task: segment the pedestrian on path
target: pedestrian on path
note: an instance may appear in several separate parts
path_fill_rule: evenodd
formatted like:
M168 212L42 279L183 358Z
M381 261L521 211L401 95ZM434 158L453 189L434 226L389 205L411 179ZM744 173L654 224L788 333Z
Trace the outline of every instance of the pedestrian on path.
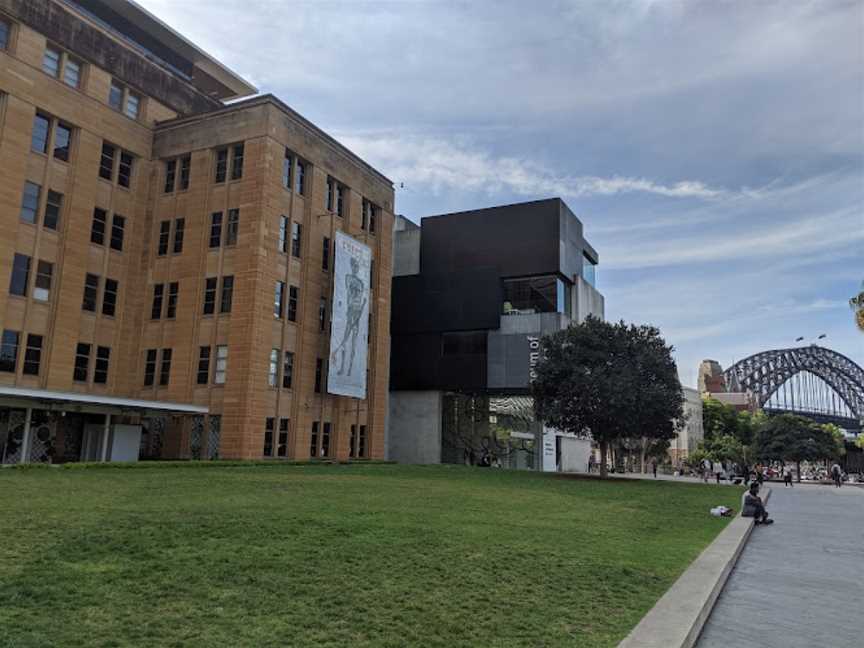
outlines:
M702 470L702 474L703 482L707 484L708 482L709 474L711 471L711 464L710 460L706 458L707 459L703 459L701 466Z
M657 477L657 462L655 459L652 463L652 470L654 479L658 478Z
M842 486L842 470L838 463L835 462L831 469L831 475L836 487L839 488Z
M787 469L784 465L784 488L789 487L793 487L792 477L792 473L791 469Z
M723 472L723 464L719 461L715 461L713 464L713 471L715 475L717 485L720 484L720 479Z

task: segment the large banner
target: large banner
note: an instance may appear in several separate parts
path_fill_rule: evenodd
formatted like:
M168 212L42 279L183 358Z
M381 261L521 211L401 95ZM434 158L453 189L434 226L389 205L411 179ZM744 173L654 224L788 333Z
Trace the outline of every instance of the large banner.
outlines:
M335 241L334 287L332 301L330 353L327 389L329 393L365 399L366 389L370 286L371 251L369 247L337 230Z

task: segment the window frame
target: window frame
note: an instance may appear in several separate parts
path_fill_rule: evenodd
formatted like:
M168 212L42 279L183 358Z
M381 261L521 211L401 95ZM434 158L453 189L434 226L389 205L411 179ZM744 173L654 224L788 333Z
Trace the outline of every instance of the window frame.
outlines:
M39 259L36 264L36 272L33 291L33 300L49 303L51 296L51 288L53 280L53 275L54 263ZM39 291L44 291L44 297L39 296L43 294Z
M233 304L234 275L222 276L220 295L220 315L231 313Z
M92 344L78 342L76 346L73 365L73 381L86 383L89 382L89 370L90 360L92 353ZM83 378L82 375L80 372L83 372Z
M64 194L48 188L45 207L42 222L43 227L55 231L59 230L62 213L64 198Z
M24 188L22 192L21 206L19 214L21 220L28 224L35 225L39 224L39 210L42 192L42 185L25 179Z
M21 338L21 332L9 329L4 329L0 335L0 372L13 374L17 373L17 361L19 353ZM10 354L10 346L12 350Z
M291 351L284 351L282 361L282 379L281 383L283 389L292 389L294 364L294 353Z
M286 314L288 321L297 323L297 313L299 306L299 287L289 284L287 308Z
M165 387L170 385L170 374L173 352L173 348L162 348L160 357L159 376L158 387Z
M108 378L110 366L110 361L111 347L97 346L94 365L93 378L93 383L105 385L108 383Z
M103 286L103 296L101 310L102 315L108 317L115 317L119 291L119 281L106 276Z
M152 387L155 383L155 377L157 365L157 361L158 349L147 349L145 353L145 362L144 387Z
M14 253L13 259L12 270L10 274L10 279L9 294L12 295L26 298L29 294L29 289L30 275L32 267L32 257L18 253ZM16 284L21 285L23 282L23 288L16 288ZM16 277L19 279L16 283ZM23 278L21 275L23 271Z
M91 273L86 273L85 278L82 302L82 311L90 312L96 314L98 307L99 290L101 283L101 276ZM88 306L92 303L92 308Z
M27 336L22 367L22 375L38 376L41 368L41 358L44 339L43 335L28 333Z
M279 368L281 351L277 348L272 348L269 355L268 368L268 387L277 388L279 383Z
M216 345L213 383L216 385L225 385L227 378L228 346L227 343L226 345ZM222 352L224 349L224 355Z
M196 375L196 385L207 385L210 381L210 370L211 346L207 345L208 346L199 346L199 354Z

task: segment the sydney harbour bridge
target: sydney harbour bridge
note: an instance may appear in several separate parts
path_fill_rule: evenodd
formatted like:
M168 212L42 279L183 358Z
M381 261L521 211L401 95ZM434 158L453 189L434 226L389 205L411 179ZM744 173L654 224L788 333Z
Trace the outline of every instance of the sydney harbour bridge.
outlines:
M772 350L755 354L736 363L723 373L729 391L750 392L765 412L771 414L788 412L803 415L822 423L833 423L851 432L860 432L864 423L864 369L841 353L815 345Z

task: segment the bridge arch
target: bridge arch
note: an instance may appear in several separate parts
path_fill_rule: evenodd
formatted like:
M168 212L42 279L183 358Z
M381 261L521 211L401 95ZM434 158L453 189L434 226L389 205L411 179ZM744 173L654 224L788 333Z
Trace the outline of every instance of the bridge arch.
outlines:
M730 391L749 391L755 396L760 407L764 407L780 389L796 376L809 375L815 376L833 390L851 414L851 417L844 411L842 418L852 418L858 427L864 419L864 369L847 357L835 351L815 345L811 346L771 350L755 354L736 363L724 372L726 383ZM793 408L788 411L806 412Z

